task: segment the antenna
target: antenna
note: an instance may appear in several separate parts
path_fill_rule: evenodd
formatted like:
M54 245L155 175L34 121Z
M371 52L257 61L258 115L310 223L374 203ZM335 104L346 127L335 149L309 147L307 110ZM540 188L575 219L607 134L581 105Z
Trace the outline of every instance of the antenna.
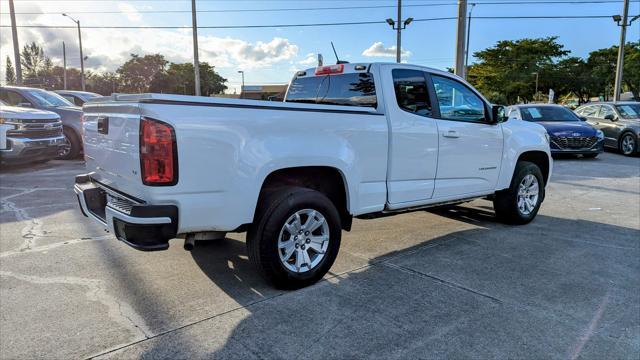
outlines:
M334 45L332 41L331 40L331 45L335 56L336 58L336 64L344 64L349 62L347 61L341 61L339 58Z

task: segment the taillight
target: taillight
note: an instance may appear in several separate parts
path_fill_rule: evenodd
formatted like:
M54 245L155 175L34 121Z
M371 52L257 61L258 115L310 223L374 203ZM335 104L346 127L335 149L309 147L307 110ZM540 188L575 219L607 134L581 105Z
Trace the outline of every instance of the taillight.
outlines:
M178 170L177 165L177 152L174 128L162 121L141 117L140 134L140 150L141 172L143 184L153 186L164 186L175 185L178 179L177 174Z
M338 64L334 65L326 66L321 66L316 68L315 75L322 75L339 74L343 72L344 70L344 64Z

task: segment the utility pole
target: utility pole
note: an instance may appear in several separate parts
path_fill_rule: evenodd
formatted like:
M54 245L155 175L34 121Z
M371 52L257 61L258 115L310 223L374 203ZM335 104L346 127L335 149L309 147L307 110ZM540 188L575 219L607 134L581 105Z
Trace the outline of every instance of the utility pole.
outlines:
M82 43L81 32L81 28L80 21L76 20L72 17L65 13L61 14L70 19L74 22L76 23L78 32L79 46L80 57L81 73L81 85L82 91L86 91L85 84L84 62L83 50Z
M67 76L66 49L65 43L63 40L62 44L63 54L63 86L64 90L67 90Z
M470 36L471 24L472 14L473 8L474 8L476 4L474 3L470 3L471 7L469 11L467 27L467 32L466 41L465 52L464 73L464 78L467 79L468 73L468 60L469 54L470 48L469 50Z
M457 39L456 47L455 74L459 76L464 77L464 68L466 28L467 0L458 0L458 6Z
M200 86L200 74L199 63L198 50L197 27L196 0L191 0L192 8L192 32L193 36L194 66L194 73L195 93L196 97L201 95Z
M614 90L614 101L620 101L621 84L622 80L623 73L624 57L624 50L626 38L626 27L631 24L627 23L628 14L629 0L624 0L623 14L622 18L614 16L614 21L618 22L618 26L621 26L620 41L618 52L617 60L615 81ZM622 20L622 24L620 24L620 20Z
M401 11L402 5L400 0L398 0L398 4L397 11L398 9L398 14L397 22L390 18L386 19L386 21L392 28L392 29L397 31L396 54L396 62L401 64L401 54L402 50L401 41L401 31L405 29L407 25L408 25L413 21L413 17L407 18L403 23L401 16L402 16Z
M20 55L20 50L18 41L17 28L15 16L15 11L14 4L13 0L9 0L10 13L12 32L12 36L14 52L14 56L16 76L16 81L17 85L23 85L22 77L22 73Z

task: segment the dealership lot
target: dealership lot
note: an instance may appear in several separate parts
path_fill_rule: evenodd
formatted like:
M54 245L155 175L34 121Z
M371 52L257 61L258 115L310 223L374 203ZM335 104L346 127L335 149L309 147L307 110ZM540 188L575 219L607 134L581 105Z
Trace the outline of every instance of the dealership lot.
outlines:
M0 215L0 358L170 357L175 358L337 358L369 356L383 358L451 358L472 357L637 358L640 345L640 159L607 152L596 159L562 159L555 161L554 172L541 213L533 223L518 228L495 223L489 201L479 200L465 205L356 222L352 232L344 234L340 255L326 280L300 291L277 291L265 284L247 261L243 235L231 234L224 240L198 244L192 253L182 250L182 240L173 240L169 251L150 253L138 252L119 242L80 213L72 189L73 176L84 171L82 161L55 162L27 167L3 168L0 177L2 208Z

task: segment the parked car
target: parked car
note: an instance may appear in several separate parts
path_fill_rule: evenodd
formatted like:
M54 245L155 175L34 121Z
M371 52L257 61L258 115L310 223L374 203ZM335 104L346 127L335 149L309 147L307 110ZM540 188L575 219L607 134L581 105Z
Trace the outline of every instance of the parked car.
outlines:
M18 163L47 161L56 157L60 149L64 145L63 128L59 116L53 112L10 106L0 100L0 162L4 164L9 163L13 164Z
M118 239L140 250L162 250L169 247L169 238L185 237L184 247L191 250L196 240L224 237L227 232L247 232L248 256L266 278L278 287L295 288L314 283L329 270L338 252L342 230L350 230L353 216L366 218L444 204L465 202L475 198L492 197L497 217L509 223L524 224L533 220L542 204L552 165L547 133L541 125L522 121L505 121L504 106L493 106L465 80L443 71L408 64L339 64L300 71L294 77L283 102L277 102L159 94L113 95L85 104L84 139L88 173L77 176L75 188L82 212L115 234Z
M65 90L55 90L54 92L58 94L63 97L71 103L77 106L81 107L86 102L94 98L101 97L102 95L96 93L83 91Z
M584 118L580 118L573 112L567 108L560 105L550 104L537 104L529 105L517 105L511 106L507 109L507 113L510 118L538 123L544 127L550 137L550 148L552 154L578 154L590 158L596 158L603 150L604 136L603 132L586 123Z
M640 152L639 142L640 132L640 102L601 102L587 104L580 107L574 111L580 116L586 118L588 123L601 130L605 137L604 146L618 150L627 156L631 156Z
M65 144L60 151L59 158L64 159L72 159L77 157L82 151L82 136L81 125L82 109L75 106L58 94L40 89L26 87L2 86L0 89L0 99L6 103L13 106L26 107L54 112L60 116L63 126L63 134L65 138Z

